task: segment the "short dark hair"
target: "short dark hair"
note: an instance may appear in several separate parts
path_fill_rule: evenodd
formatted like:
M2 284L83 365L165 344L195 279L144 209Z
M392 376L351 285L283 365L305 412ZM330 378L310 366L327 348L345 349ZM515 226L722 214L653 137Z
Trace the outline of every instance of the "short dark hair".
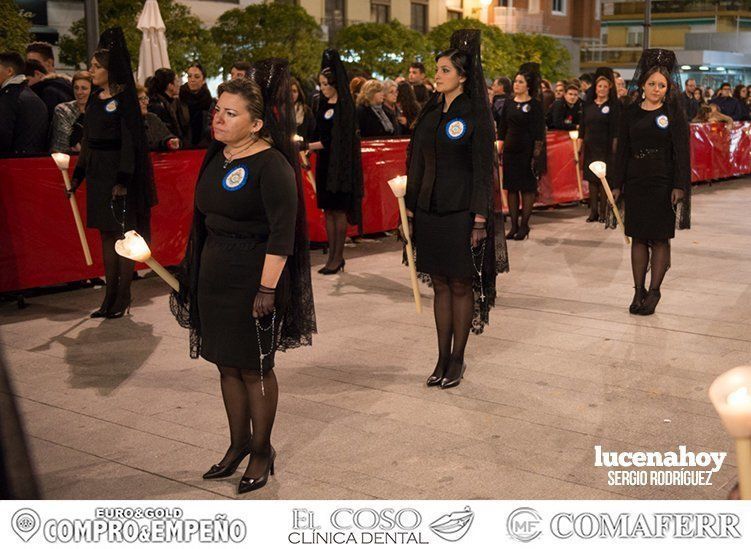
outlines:
M176 77L176 74L174 70L165 68L161 68L156 70L149 84L148 89L149 95L164 94L168 86L173 83Z
M510 79L506 77L500 77L495 80L495 84L501 86L506 94L511 93L512 89L512 85Z
M720 87L720 89L727 87L730 88L731 86L732 85L728 82L723 82Z
M580 82L584 82L590 84L592 84L592 75L588 73L583 73L585 74L580 75L579 80Z
M9 51L0 53L0 64L13 69L14 75L24 74L25 68L25 62L22 56L18 52L12 51Z
M578 93L580 90L579 86L573 83L569 83L565 85L565 92L572 90L576 91Z
M26 48L26 53L37 53L41 55L45 60L52 60L54 64L54 53L52 45L46 42L40 41L29 43Z
M687 78L684 85L687 85L690 81L694 81L694 83L696 83L696 79L694 78Z
M237 61L231 66L231 70L233 68L240 71L249 71L251 67L251 63L247 61Z
M418 69L420 72L424 73L426 72L425 67L423 63L418 61L417 61L410 63L410 68Z
M34 76L35 72L40 72L46 75L48 72L42 63L37 60L27 60L25 63L24 74L28 77Z

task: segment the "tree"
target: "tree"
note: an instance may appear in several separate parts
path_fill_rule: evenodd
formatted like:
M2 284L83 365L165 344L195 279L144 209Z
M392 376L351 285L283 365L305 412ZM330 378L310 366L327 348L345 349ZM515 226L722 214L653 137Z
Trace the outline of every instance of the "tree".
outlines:
M344 59L348 61L357 68L370 72L374 72L383 77L394 77L407 71L410 63L417 59L429 58L427 40L423 34L408 28L397 20L393 20L388 23L366 23L351 25L339 31L336 37L336 46Z
M250 61L273 57L287 58L290 62L290 72L302 78L308 78L319 70L322 51L325 45L322 39L322 32L317 22L301 6L272 3L250 5L243 9L239 8L227 11L220 16L211 32L215 43L220 44L222 65L227 70L235 61L242 60Z
M482 56L484 73L487 79L502 75L512 77L523 62L540 62L542 77L557 80L568 75L570 64L570 55L564 46L554 38L537 34L513 33L505 33L497 27L487 25L475 19L461 19L447 22L432 29L427 36L434 50L439 51L449 47L450 38L454 31L465 28L474 28L482 31Z
M14 51L18 52L25 57L25 49L27 44L32 41L30 32L31 22L30 23L31 14L19 9L13 0L0 0L0 20L3 21L0 31L0 51Z
M190 8L173 0L157 0L165 24L169 58L172 68L181 71L193 61L199 61L210 76L218 75L219 70L219 49L211 39L210 32L202 27L199 19L191 13ZM101 30L116 26L123 27L134 70L137 68L138 57L142 34L136 27L139 16L143 6L143 0L99 0L99 25ZM71 27L71 35L65 35L60 39L61 59L64 63L77 66L81 63L88 63L87 55L85 21L81 19L74 22Z

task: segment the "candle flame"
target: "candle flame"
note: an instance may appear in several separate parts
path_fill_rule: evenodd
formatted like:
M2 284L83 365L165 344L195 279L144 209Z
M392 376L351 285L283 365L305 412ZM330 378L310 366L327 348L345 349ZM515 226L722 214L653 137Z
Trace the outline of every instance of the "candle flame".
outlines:
M388 181L388 183L394 194L397 198L403 197L406 195L407 179L407 175L400 175Z
M589 164L590 169L597 177L601 178L606 176L607 170L607 166L605 162L600 161L596 161Z
M67 170L69 166L70 158L68 154L56 152L51 154L51 155L57 166L61 170Z
M151 257L151 252L145 240L136 231L132 230L125 233L124 238L119 240L115 244L115 249L118 254L126 258L139 262L144 262Z

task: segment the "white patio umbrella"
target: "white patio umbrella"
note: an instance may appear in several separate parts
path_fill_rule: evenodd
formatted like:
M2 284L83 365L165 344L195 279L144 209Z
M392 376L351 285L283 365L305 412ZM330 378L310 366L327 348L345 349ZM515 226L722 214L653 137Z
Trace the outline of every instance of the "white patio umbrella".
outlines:
M143 37L140 47L137 80L141 84L159 68L170 68L165 32L166 28L159 10L159 6L156 0L146 0L136 27L143 32Z

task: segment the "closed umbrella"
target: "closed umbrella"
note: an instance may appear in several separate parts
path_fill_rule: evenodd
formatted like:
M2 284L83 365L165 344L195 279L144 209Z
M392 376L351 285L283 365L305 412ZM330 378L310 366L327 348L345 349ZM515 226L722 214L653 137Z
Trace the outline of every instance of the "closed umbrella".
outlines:
M143 84L148 76L152 76L158 68L170 68L165 32L166 28L162 18L157 0L146 0L137 24L137 28L142 31L143 35L139 53L139 62L137 74L137 81Z

